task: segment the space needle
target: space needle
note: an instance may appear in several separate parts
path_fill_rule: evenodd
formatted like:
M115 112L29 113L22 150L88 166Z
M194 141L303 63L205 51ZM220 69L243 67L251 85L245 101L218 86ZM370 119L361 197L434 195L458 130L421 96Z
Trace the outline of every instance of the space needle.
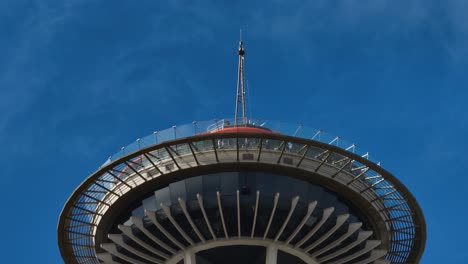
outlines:
M244 66L245 54L244 44L241 38L238 51L238 70L235 118L193 122L183 125L173 126L138 139L112 156L76 188L66 202L60 216L58 227L58 244L65 264L127 263L134 264L212 264L216 263L321 264L361 264L418 263L425 248L426 228L423 214L416 200L406 187L391 173L385 169L366 152L360 151L354 144L320 130L297 124L249 118L246 109Z

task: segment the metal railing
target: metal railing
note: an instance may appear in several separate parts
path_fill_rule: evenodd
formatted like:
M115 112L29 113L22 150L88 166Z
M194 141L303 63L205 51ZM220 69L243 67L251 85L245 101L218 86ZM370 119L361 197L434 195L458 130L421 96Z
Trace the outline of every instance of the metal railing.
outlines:
M117 152L112 155L105 161L101 167L121 157L138 150L149 146L167 141L184 138L199 134L212 132L229 126L233 126L236 123L233 117L228 119L215 119L204 121L195 121L191 123L180 125L175 125L164 130L156 131L149 135L142 137L122 148ZM248 118L245 125L238 122L237 126L254 126L266 128L280 134L314 140L339 147L359 155L379 165L381 164L370 156L368 152L363 151L357 147L355 143L349 141L320 129L305 126L301 123L291 123L280 121L276 121Z

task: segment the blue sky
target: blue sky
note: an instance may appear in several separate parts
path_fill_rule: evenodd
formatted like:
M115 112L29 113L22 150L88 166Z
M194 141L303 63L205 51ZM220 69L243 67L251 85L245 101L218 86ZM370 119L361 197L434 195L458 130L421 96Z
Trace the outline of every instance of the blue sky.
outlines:
M0 2L0 150L2 218L2 262L7 263L62 263L56 240L56 226L62 206L75 187L110 155L137 138L174 125L234 115L237 58L236 53L239 29L243 28L246 51L246 77L248 81L250 110L253 116L268 119L301 122L357 142L361 149L366 149L412 191L425 213L428 236L426 250L421 263L467 263L465 231L468 158L465 150L468 146L468 114L466 109L468 77L468 2L463 0L301 0L250 1L128 0L113 1L69 0L5 0Z

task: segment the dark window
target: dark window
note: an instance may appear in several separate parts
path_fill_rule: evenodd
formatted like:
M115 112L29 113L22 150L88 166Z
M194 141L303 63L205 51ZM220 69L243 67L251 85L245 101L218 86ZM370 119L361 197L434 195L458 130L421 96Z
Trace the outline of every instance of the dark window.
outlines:
M278 251L277 260L277 264L303 264L307 262L305 262L299 258L295 256L280 250Z
M266 259L266 251L265 247L253 246L227 246L225 247L220 247L207 250L199 252L196 256L196 260L197 264L201 263L204 264L237 264L241 263L258 264L264 264Z

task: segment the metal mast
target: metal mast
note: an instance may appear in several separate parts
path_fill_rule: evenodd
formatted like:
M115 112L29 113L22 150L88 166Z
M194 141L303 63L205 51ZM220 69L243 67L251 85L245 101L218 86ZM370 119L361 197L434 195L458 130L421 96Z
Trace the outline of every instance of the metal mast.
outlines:
M245 51L243 46L242 35L240 35L239 47L238 52L239 59L238 68L237 91L237 95L235 115L235 119L236 125L245 125L247 124L246 101L245 95L244 74L244 57ZM239 108L242 107L242 115L243 116L239 117Z

